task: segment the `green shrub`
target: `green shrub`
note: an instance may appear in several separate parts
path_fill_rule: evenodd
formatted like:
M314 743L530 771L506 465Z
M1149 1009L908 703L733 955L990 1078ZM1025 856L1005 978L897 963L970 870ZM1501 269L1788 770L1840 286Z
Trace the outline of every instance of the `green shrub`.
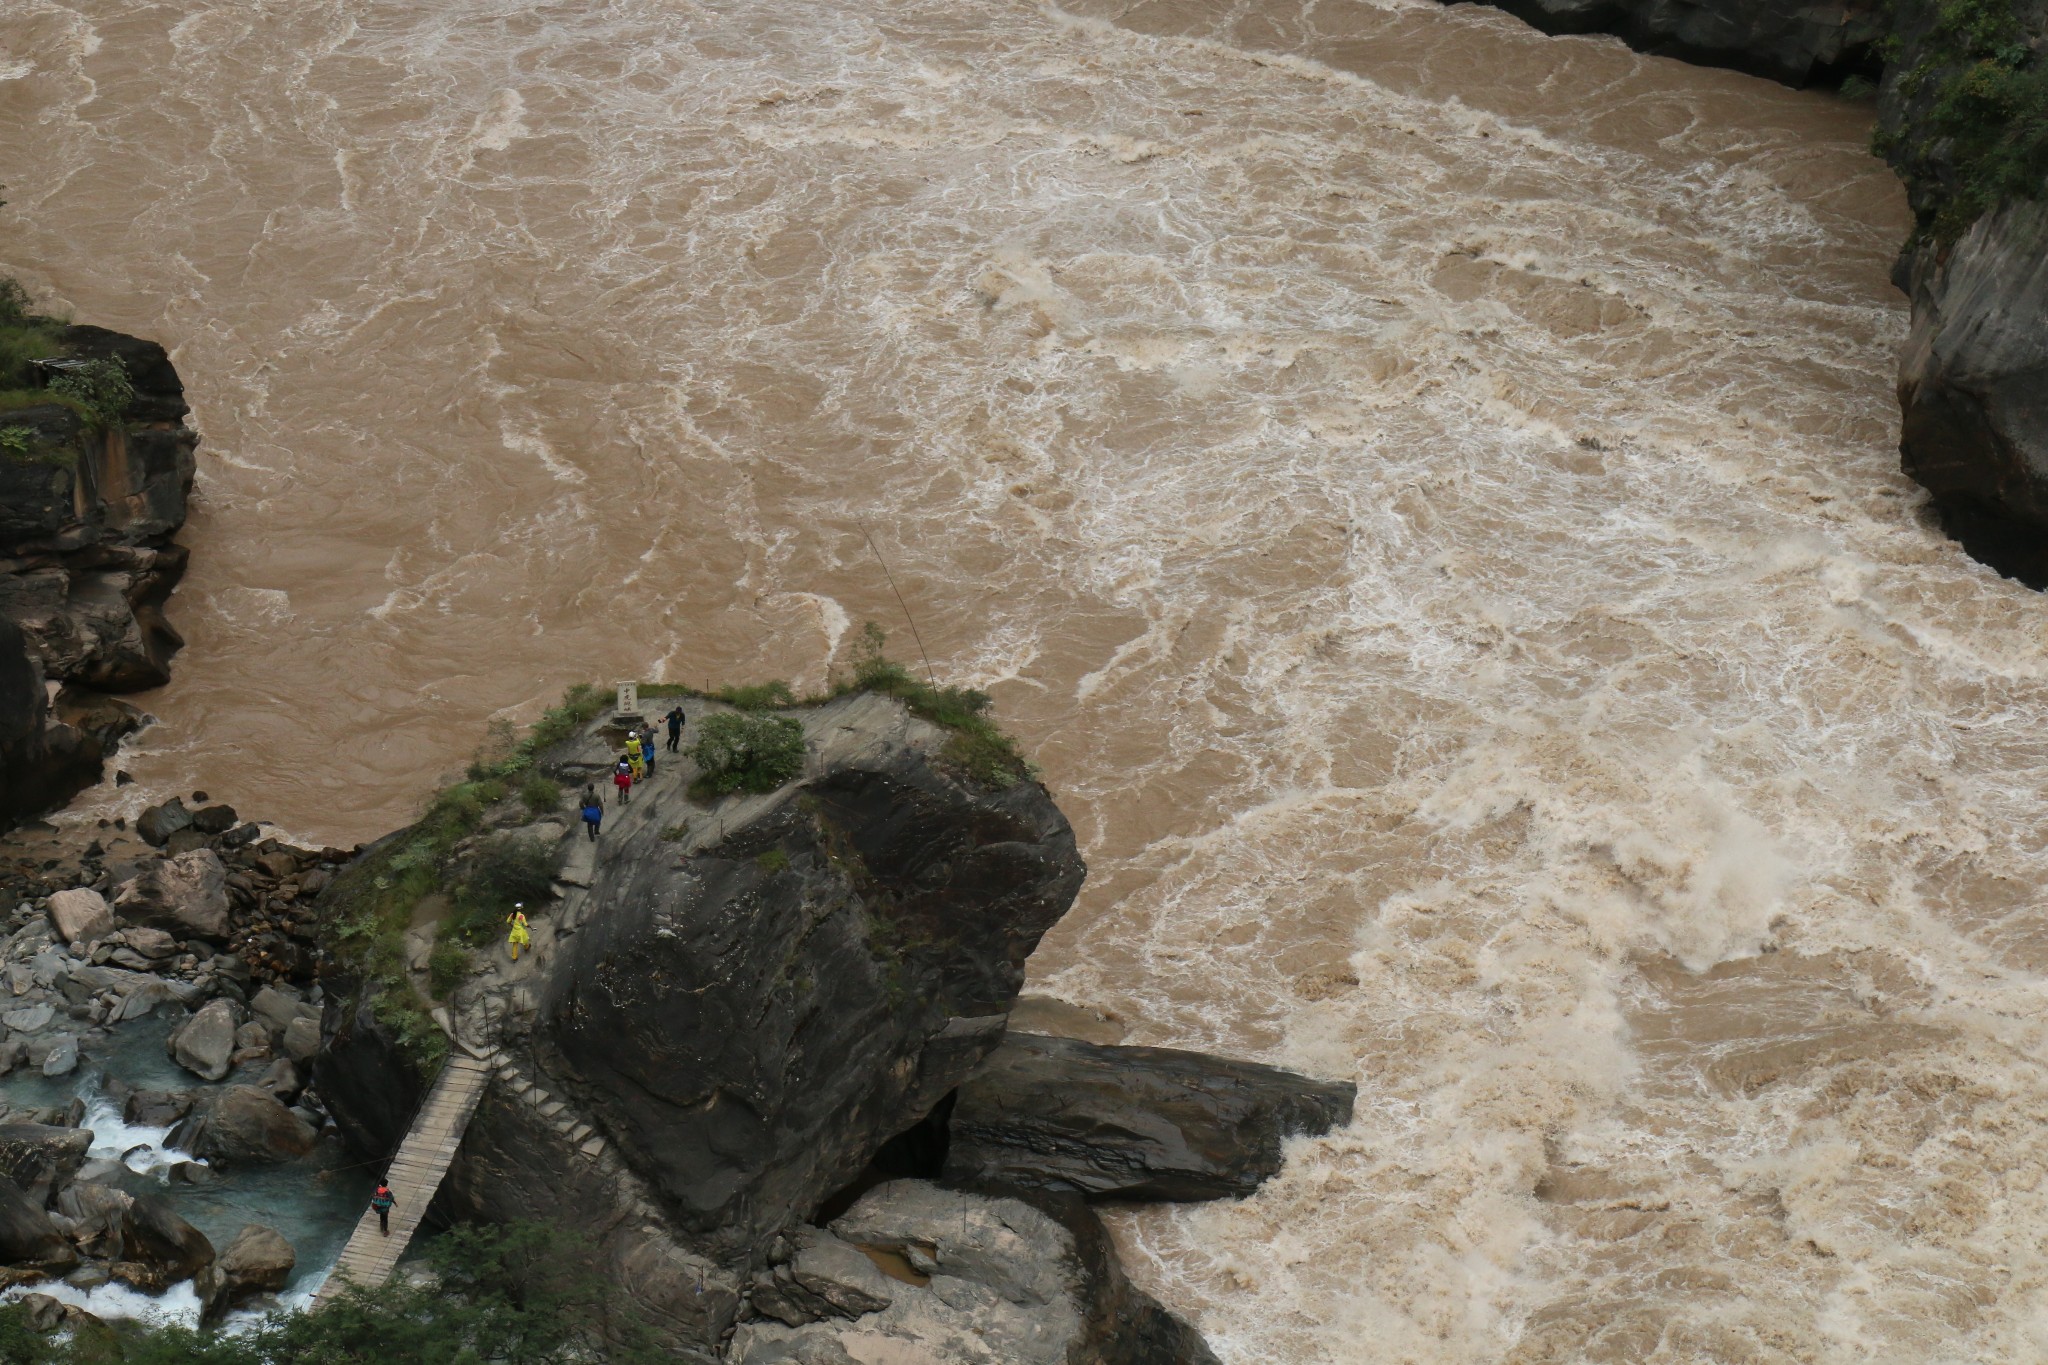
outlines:
M791 865L787 852L779 848L775 848L764 851L756 857L757 866L763 871L772 873L785 870Z
M470 955L460 942L450 937L439 937L430 952L427 967L430 992L436 1000L444 999L462 983L470 969Z
M559 809L562 801L562 789L558 783L536 772L527 776L520 789L520 797L529 812L537 816Z
M2027 25L2012 0L1948 0L1938 9L1933 25L1915 45L1916 64L1890 78L1905 106L1906 129L1882 127L1873 134L1873 150L1892 161L1906 182L1919 220L1916 235L1946 242L1957 238L1981 215L2007 199L2040 199L2048 185L2048 59L2029 46Z
M135 399L135 391L124 366L117 360L101 358L86 361L75 369L67 370L53 377L47 385L49 392L78 401L90 411L96 424L104 428L120 424Z
M742 791L760 793L772 791L801 774L805 753L802 725L789 718L750 712L719 712L702 718L691 754L701 772L693 787L693 795L713 796Z

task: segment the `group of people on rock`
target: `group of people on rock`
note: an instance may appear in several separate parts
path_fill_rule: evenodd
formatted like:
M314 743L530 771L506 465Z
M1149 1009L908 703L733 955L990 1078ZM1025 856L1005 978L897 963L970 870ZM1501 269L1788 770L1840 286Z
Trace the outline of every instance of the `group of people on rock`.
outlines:
M630 803L630 791L635 784L645 781L653 775L656 758L655 730L651 724L642 724L639 728L628 731L623 750L613 768L612 781L622 805ZM602 801L595 783L586 786L581 801L581 814L589 839L595 843L600 832L604 813ZM682 733L688 718L678 704L664 716L667 728L667 752L679 753Z

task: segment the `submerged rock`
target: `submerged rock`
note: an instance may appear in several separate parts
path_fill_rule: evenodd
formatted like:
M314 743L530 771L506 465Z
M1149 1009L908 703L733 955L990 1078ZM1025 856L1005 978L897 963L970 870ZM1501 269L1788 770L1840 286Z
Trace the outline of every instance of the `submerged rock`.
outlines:
M1090 1196L1126 1199L1199 1200L1247 1196L1280 1168L1287 1136L1320 1133L1350 1120L1356 1086L1316 1081L1276 1068L1173 1049L1099 1045L1069 1039L1013 1033L960 1088L948 1122L947 1179L1068 1190Z

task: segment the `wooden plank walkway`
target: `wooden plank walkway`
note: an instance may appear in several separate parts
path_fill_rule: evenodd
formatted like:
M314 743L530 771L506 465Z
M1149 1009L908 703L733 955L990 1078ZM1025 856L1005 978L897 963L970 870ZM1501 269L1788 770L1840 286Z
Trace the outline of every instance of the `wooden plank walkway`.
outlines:
M451 1055L386 1173L395 1199L389 1236L382 1233L376 1211L367 1207L331 1273L316 1294L313 1305L317 1309L339 1294L348 1282L368 1289L382 1286L404 1252L443 1179L493 1071L494 1063L459 1054Z

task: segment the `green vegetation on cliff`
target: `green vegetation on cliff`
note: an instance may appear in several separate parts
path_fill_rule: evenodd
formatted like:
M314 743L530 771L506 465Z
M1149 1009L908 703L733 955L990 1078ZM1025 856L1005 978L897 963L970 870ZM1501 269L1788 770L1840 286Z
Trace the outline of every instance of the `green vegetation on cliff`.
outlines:
M2048 192L2048 63L2043 53L2042 17L2027 0L1896 0L1893 35L1887 40L1886 108L1872 147L1892 164L1906 184L1917 220L1916 237L1952 242L1982 215L2009 199L2038 199Z

